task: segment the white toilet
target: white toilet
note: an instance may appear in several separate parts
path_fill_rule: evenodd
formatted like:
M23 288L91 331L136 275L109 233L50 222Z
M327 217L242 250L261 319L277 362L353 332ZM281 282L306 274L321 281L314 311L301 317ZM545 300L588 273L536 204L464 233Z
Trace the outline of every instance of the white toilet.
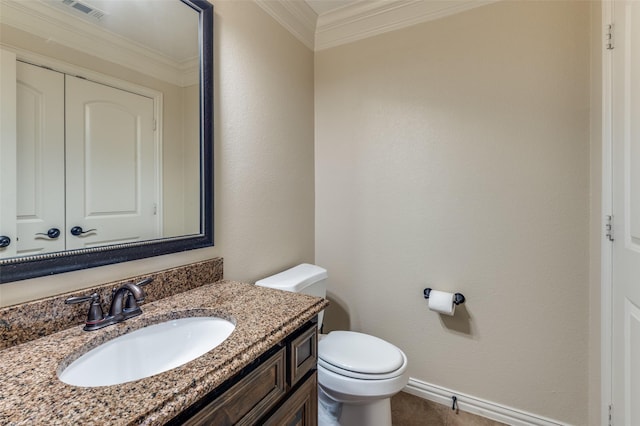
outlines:
M318 347L319 417L319 426L337 425L344 426L391 426L390 398L404 388L408 382L407 359L404 353L397 347L379 338L365 334L349 331L336 331L320 336ZM322 297L326 296L327 271L319 266L307 264L303 264L256 282L260 286ZM324 311L319 315L318 328L321 328Z

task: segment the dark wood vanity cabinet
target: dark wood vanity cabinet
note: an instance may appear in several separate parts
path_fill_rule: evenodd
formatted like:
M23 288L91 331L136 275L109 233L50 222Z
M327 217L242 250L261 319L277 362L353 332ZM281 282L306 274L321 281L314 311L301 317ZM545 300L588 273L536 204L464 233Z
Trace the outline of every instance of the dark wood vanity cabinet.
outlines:
M298 389L270 416L262 424L265 426L278 426L282 425L291 426L308 426L317 424L317 405L318 401L317 394L317 372L314 370L310 377L304 381Z
M167 424L193 426L260 425L315 426L317 422L317 323L309 322L288 336L285 340L268 351L218 388L204 397L172 420Z

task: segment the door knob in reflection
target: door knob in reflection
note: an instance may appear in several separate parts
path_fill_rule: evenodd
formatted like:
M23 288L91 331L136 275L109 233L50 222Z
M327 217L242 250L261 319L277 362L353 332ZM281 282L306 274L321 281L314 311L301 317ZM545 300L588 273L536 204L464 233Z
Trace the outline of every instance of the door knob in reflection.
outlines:
M76 227L71 228L70 233L75 236L79 236L83 234L90 233L88 232L96 231L96 229L91 229L84 231L82 227L78 226L74 226Z
M36 233L36 235L43 235L48 237L51 239L55 239L59 237L60 235L60 230L57 228L52 228L48 230L47 233Z

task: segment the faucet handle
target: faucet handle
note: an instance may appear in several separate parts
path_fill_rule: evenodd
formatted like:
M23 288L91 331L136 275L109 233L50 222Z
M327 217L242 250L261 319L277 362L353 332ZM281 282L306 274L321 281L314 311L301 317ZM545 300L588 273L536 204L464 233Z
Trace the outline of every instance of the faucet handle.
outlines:
M125 310L131 311L137 309L138 307L138 302L130 291L125 302L125 307L124 305ZM150 277L135 283L136 286L141 287L145 286L149 284L154 281L154 278Z
M91 302L87 316L86 325L94 324L96 322L102 320L104 316L100 302L100 296L96 293L92 293L94 294L76 297L71 297L65 300L65 304L76 304L85 302L89 301Z
M153 277L149 277L134 284L139 287L145 286L149 284L154 281L154 279Z

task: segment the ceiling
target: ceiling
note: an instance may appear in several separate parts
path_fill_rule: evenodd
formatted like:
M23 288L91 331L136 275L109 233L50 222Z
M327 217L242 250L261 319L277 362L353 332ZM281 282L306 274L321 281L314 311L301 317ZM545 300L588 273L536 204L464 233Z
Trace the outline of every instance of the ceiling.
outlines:
M447 16L495 2L500 0L253 0L257 4L307 46L316 51L333 47L376 35Z

